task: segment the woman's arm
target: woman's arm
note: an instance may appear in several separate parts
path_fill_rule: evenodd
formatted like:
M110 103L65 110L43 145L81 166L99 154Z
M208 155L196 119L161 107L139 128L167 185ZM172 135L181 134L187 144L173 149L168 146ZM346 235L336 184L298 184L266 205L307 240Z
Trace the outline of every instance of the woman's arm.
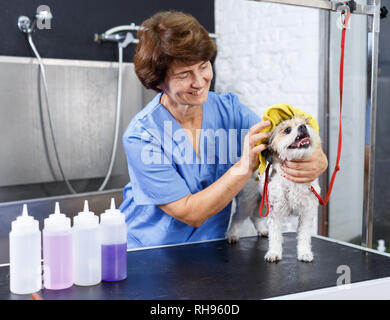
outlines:
M305 160L285 161L282 167L283 171L286 173L285 177L290 180L297 183L306 183L311 182L317 178L326 170L328 166L328 162L327 158L322 149L320 144L309 159Z
M257 133L271 124L268 122L260 122L250 128L248 133L245 137L243 151L241 159L235 164L220 178L208 187L201 191L194 194L190 194L183 198L173 202L158 206L166 213L181 221L194 227L198 227L209 218L219 212L229 204L232 200L246 184L248 180L252 177L254 171L258 168L259 162L258 154L267 147L265 144L255 145L262 140L268 138L269 133Z

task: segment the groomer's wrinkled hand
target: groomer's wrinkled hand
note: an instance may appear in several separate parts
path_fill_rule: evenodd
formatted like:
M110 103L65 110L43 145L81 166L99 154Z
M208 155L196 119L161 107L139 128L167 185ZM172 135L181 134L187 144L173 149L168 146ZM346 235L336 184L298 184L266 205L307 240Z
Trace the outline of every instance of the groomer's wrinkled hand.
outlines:
M244 140L244 145L241 159L240 160L240 169L246 174L252 174L258 168L259 164L259 153L267 148L267 144L262 144L256 145L263 140L269 138L269 133L264 133L258 132L271 125L270 121L261 121L250 128Z
M285 173L285 178L297 183L307 183L311 182L317 178L327 169L328 165L328 161L326 156L323 152L320 144L309 159L303 160L285 161L282 166L282 168Z

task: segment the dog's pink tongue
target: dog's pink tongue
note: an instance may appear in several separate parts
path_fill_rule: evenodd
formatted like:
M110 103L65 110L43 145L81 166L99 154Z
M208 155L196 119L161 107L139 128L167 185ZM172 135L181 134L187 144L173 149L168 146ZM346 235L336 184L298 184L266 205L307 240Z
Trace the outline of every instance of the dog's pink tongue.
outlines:
M304 138L298 142L297 148L298 147L299 148L303 143L310 142L310 139L307 137Z

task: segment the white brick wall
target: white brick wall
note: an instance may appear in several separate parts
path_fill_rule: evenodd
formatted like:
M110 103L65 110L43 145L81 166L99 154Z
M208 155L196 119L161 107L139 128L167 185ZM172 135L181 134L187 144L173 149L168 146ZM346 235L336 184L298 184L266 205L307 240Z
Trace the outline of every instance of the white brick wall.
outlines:
M215 26L217 35L218 55L215 65L216 73L216 84L215 88L217 92L232 92L238 95L241 101L261 116L268 106L279 103L288 103L309 113L318 118L319 98L319 27L319 10L268 3L262 3L244 0L215 0ZM296 219L292 218L286 224L283 231L296 231ZM249 222L243 226L242 234L247 235L254 235L254 230ZM318 229L315 222L314 233Z
M217 59L215 64L216 72L216 92L223 92L231 91L237 94L241 101L260 115L265 111L268 106L278 103L288 103L318 117L319 85L319 10L268 3L262 3L244 0L215 0L215 17L218 51Z

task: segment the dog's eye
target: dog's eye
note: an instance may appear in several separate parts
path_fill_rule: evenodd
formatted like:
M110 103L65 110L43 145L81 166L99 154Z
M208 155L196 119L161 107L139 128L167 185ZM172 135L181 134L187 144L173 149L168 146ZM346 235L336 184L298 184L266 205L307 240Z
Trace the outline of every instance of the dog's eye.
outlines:
M285 134L289 134L291 132L291 128L289 127L287 127L284 131Z

